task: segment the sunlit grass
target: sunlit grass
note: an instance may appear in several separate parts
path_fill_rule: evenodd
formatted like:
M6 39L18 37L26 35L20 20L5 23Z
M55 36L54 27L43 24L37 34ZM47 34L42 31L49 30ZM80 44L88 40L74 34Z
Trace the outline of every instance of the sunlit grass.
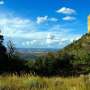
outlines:
M20 77L14 74L12 75L6 75L6 76L4 75L0 76L0 90L90 90L90 79L89 75L85 76L81 75L80 77L69 77L65 78L57 77L50 77L52 78L43 77L28 75L29 74L25 75L20 76Z

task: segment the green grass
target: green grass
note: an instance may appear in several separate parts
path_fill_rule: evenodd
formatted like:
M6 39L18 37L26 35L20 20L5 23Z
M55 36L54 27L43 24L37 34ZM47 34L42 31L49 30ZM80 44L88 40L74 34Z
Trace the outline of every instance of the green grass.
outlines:
M43 77L28 75L23 75L19 77L19 76L12 74L14 75L4 75L0 76L0 90L90 90L90 79L89 75L87 76L83 76L83 75L79 77L69 77L65 78L57 77L50 77L52 78Z

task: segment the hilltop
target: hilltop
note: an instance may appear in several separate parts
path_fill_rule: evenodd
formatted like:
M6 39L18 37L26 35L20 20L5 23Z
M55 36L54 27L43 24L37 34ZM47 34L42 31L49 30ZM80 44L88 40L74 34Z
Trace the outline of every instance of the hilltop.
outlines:
M74 49L76 51L81 49L84 50L89 53L90 51L90 33L86 33L88 34L83 35L79 40L73 41L74 42L70 44L61 50L59 51L71 51L71 53Z

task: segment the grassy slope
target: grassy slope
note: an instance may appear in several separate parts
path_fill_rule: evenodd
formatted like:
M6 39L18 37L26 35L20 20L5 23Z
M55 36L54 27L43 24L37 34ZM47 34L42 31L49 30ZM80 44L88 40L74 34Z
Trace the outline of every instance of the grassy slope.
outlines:
M30 75L24 75L19 77L16 75L14 75L10 76L12 75L8 75L6 76L0 76L0 90L90 90L90 77L88 76L83 76L83 75L79 77L74 78L72 77L65 78L55 77L48 78L44 77L40 77L36 76L35 77Z

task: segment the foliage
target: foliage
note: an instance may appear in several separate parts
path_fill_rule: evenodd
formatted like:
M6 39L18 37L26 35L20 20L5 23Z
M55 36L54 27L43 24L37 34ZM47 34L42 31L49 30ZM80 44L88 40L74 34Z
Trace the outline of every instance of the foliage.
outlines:
M7 48L3 45L3 41L4 39L3 35L0 35L0 74L5 73L11 73L16 72L20 73L20 71L25 69L24 62L23 60L22 62L18 56L16 56L15 51L15 49L11 41L8 42L8 51L7 53Z
M75 41L69 45L65 47L65 48L61 50L56 53L53 53L51 52L44 56L40 57L32 63L29 64L27 61L28 64L26 65L28 66L30 71L32 72L32 70L30 66L32 66L33 70L33 72L34 72L39 75L47 75L45 76L54 75L63 75L61 76L65 75L63 76L74 75L86 74L90 73L90 48L89 50L90 45L89 42L90 38L90 34L86 34L82 36L79 40Z
M0 73L4 71L6 71L8 67L6 66L8 66L8 58L6 50L6 48L3 44L3 39L4 41L3 35L0 35ZM5 67L6 67L7 67L6 69Z
M44 55L39 56L39 57L34 60L31 60L25 61L19 57L19 55L15 52L15 48L13 43L10 40L8 43L8 51L10 52L7 52L7 50L3 44L3 36L0 36L1 37L0 40L1 40L0 47L0 69L1 73L7 72L14 73L16 72L20 74L20 72L31 73L35 75L48 76L52 76L57 75L66 76L75 75L86 74L90 73L90 40L89 42L90 38L90 34L86 34L82 36L79 40L75 41L61 50L57 52L50 52Z

